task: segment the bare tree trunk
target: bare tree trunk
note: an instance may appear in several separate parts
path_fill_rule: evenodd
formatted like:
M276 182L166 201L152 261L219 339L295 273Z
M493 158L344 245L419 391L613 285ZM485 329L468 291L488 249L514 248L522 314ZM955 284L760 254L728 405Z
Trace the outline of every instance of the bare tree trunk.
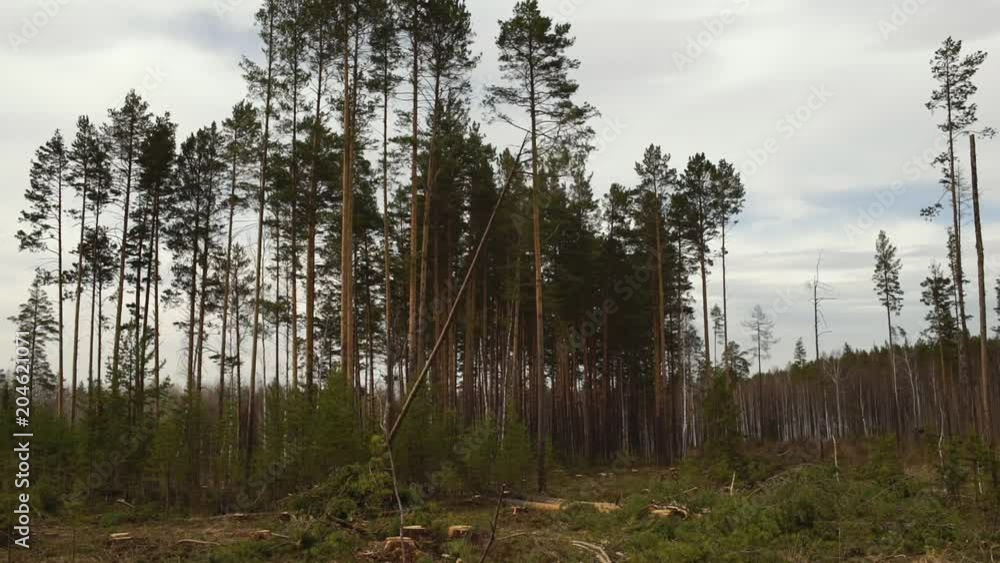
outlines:
M82 287L85 255L84 248L88 190L89 186L89 178L86 171L89 164L84 164L84 170L81 211L80 233L76 274L77 281L75 295L74 331L73 342L71 388L71 413L70 417L71 425L75 423L76 412L76 401L75 397L78 373L79 351L80 310L83 291ZM60 379L57 401L59 415L64 416L64 381Z
M220 363L218 409L220 421L224 415L226 366L228 359L227 339L228 333L229 308L231 291L233 232L233 226L235 213L237 178L237 157L234 155L231 167L230 190L228 201L229 214L228 214L225 262L223 286L223 300L221 316L221 326ZM234 130L233 144L238 146L241 139L236 135Z
M63 175L65 162L60 155L57 184L56 221L57 255L58 326L58 380L59 384L58 405L60 416L62 405L62 391L65 379L64 366L64 308L65 292L64 287L65 281L63 267ZM88 390L88 403L92 400L90 388Z
M319 159L321 128L320 124L322 111L323 87L323 68L325 63L323 47L323 36L321 27L318 40L317 65L317 81L315 111L312 135L312 165L307 211L306 288L305 349L306 395L311 404L315 398L314 381L315 359L315 268L317 207L318 203Z
M112 377L118 378L120 353L125 276L128 251L128 235L133 169L133 156L135 148L132 144L135 136L135 126L133 122L130 126L130 143L127 155L128 159L126 175L126 182L125 197L123 205L123 221L121 242L119 274L117 294L116 315L112 360Z
M274 3L268 1L268 66L266 82L265 107L265 123L262 144L260 185L258 196L258 224L255 275L255 289L251 354L251 368L248 407L246 470L248 474L252 464L254 416L254 406L255 402L257 359L260 334L260 315L263 257L264 211L265 207L270 137L270 122L272 110L274 41Z
M418 166L419 130L419 71L420 67L419 46L419 9L415 7L411 18L412 78L412 101L411 174L410 250L409 263L409 310L407 339L408 345L408 368L405 382L401 386L408 390L417 364L417 356L420 345L417 341L418 287L418 229L419 189Z
M972 134L970 140L972 183L978 276L979 319L980 337L980 433L986 440L990 440L992 432L992 423L989 405L988 348L988 336L986 309L986 291L984 245L982 230L979 191L976 146L976 137Z
M387 65L383 70L383 109L382 172L383 219L384 255L384 288L386 372L385 376L386 394L385 421L392 420L395 406L395 399L393 373L393 362L394 358L392 325L393 321L392 312L391 233L388 192L389 156L388 146L389 124L389 69Z
M341 253L342 265L341 350L343 376L349 387L354 385L355 356L354 332L353 277L353 167L354 163L353 146L354 142L353 109L349 39L349 2L344 1L343 30L343 73L344 95L343 123L344 131L344 147L342 169L342 246Z

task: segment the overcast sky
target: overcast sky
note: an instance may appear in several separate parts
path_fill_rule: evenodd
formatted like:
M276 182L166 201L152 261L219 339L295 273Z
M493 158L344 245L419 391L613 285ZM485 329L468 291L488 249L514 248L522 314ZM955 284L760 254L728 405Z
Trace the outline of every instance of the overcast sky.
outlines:
M822 279L831 287L824 309L827 325L821 348L866 347L886 339L885 316L871 290L872 253L878 229L885 229L900 248L904 271L905 307L899 324L916 336L924 326L919 284L932 260L944 261L945 224L923 222L918 210L939 200L938 176L927 162L941 147L933 116L923 107L934 87L927 63L942 40L950 35L965 41L966 49L1000 53L1000 0L540 0L544 12L571 23L578 42L571 54L581 60L579 96L603 112L594 124L600 140L591 162L595 191L602 196L612 182L635 184L633 166L649 143L660 144L680 169L694 151L738 163L748 190L747 210L730 236L729 284L731 331L744 346L749 344L738 323L759 303L776 318L779 343L772 364L787 363L796 339L804 336L811 354L811 309L805 289L822 252ZM182 135L225 116L245 92L238 66L240 55L258 56L259 46L251 23L257 0L4 0L0 5L0 71L5 81L0 108L0 280L0 318L11 316L25 295L39 257L18 254L14 234L33 152L59 127L71 139L77 115L88 114L98 122L134 87L157 113L170 111ZM1000 272L999 141L979 143L991 324L995 324L993 285ZM514 0L468 0L483 59L473 78L478 109L484 85L496 78L496 21L510 14ZM978 78L981 124L1000 126L1000 60L989 57ZM974 234L965 225L966 267L971 277L969 311L975 311ZM182 357L172 337L166 336L167 372L177 373ZM516 135L499 124L486 127L494 144L514 143ZM721 281L711 277L710 303L721 299ZM11 342L13 326L2 322L0 340ZM959 145L963 160L969 149L964 138Z

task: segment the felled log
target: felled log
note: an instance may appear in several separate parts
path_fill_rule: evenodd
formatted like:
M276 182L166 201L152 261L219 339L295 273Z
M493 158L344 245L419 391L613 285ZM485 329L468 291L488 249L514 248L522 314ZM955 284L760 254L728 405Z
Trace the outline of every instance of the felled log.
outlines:
M601 513L610 513L619 510L621 507L616 504L603 502L571 501L560 499L553 499L547 498L535 501L531 501L514 499L505 499L503 504L517 509L538 511L541 512L556 512L565 510L569 507L575 505L591 506Z
M671 505L651 505L648 508L651 516L662 518L667 518L677 516L683 519L689 518L691 514L689 509L682 506L669 504Z
M118 543L132 541L133 539L130 533L112 533L109 537L109 541L113 543Z

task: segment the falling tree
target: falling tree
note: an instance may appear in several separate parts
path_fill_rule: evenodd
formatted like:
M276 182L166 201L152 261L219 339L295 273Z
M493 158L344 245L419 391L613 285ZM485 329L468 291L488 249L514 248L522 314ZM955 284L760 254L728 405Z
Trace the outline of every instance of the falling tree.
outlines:
M899 315L902 309L903 301L903 291L900 284L901 261L897 256L897 248L892 244L884 230L879 233L876 245L873 281L880 304L885 308L887 317L889 345L888 351L892 373L892 380L896 413L896 420L897 440L902 440L902 410L900 405L895 354L893 317Z
M529 132L531 161L535 304L534 365L536 404L536 454L538 490L545 491L545 459L544 400L545 394L542 266L541 245L541 214L542 164L549 148L571 142L584 142L589 132L585 122L597 113L590 105L576 105L573 100L580 86L568 76L570 72L579 68L579 61L568 57L566 53L576 40L570 35L571 26L567 23L554 24L551 19L541 14L537 0L525 0L516 4L512 18L500 22L500 32L497 39L500 68L504 84L489 86L486 103L500 119ZM501 111L504 106L512 106L527 113L529 124L518 127L513 117Z

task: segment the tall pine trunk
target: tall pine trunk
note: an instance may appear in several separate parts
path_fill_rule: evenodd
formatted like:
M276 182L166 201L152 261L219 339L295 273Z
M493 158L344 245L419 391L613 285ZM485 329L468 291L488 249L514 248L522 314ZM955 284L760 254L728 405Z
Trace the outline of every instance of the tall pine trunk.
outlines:
M315 261L316 245L316 232L319 173L322 101L323 97L323 76L324 56L323 31L321 27L317 43L317 87L313 127L311 177L307 208L306 291L305 332L305 353L306 394L311 404L314 399L315 333L315 291L316 265Z
M85 234L87 203L87 198L89 191L89 177L88 172L89 162L83 164L84 172L81 211L80 234L78 249L78 256L76 272L76 280L74 326L71 383L72 384L71 395L70 417L71 425L75 424L76 414L76 391L79 361L79 347L80 311L83 292L82 288L85 254ZM60 381L57 399L59 416L64 416L64 382Z
M120 352L125 283L125 276L128 253L128 235L133 174L134 155L135 121L130 123L129 136L129 145L127 151L128 160L125 179L126 183L123 206L123 219L118 284L116 299L116 318L114 332L111 375L115 378L119 377Z
M349 2L345 1L343 29L343 73L344 95L343 123L344 131L344 146L342 170L342 218L341 257L342 261L341 324L341 355L343 376L349 387L355 385L355 347L353 289L354 284L353 273L353 162L354 127L352 113L353 100L349 40Z
M406 380L401 387L401 395L407 390L417 370L417 356L420 345L417 340L418 288L418 234L419 224L418 220L419 198L418 160L419 138L419 72L420 66L418 30L419 22L419 9L415 2L411 24L412 70L412 101L411 118L412 122L411 153L411 198L410 221L410 249L408 273L410 278L408 292L409 298L407 339L408 347L408 364L406 372Z
M984 246L981 217L976 146L976 139L974 133L970 138L970 149L974 216L978 277L979 320L980 336L980 434L989 440L993 430L989 403L988 350L988 335L986 309L986 288Z
M256 248L254 306L251 353L250 382L247 419L247 451L245 466L248 473L252 465L254 422L254 409L255 405L257 360L261 326L260 316L262 285L264 214L265 209L270 137L270 122L272 110L274 48L274 3L268 1L268 41L267 48L268 58L265 100L265 122L261 153L261 168L258 198L258 226Z
M389 154L388 148L389 122L389 68L387 64L383 69L383 86L384 84L382 115L383 136L382 147L382 186L383 208L384 268L385 345L386 367L385 377L386 391L386 412L384 418L387 422L393 420L394 406L393 354L392 305L391 244L391 234L388 192Z

